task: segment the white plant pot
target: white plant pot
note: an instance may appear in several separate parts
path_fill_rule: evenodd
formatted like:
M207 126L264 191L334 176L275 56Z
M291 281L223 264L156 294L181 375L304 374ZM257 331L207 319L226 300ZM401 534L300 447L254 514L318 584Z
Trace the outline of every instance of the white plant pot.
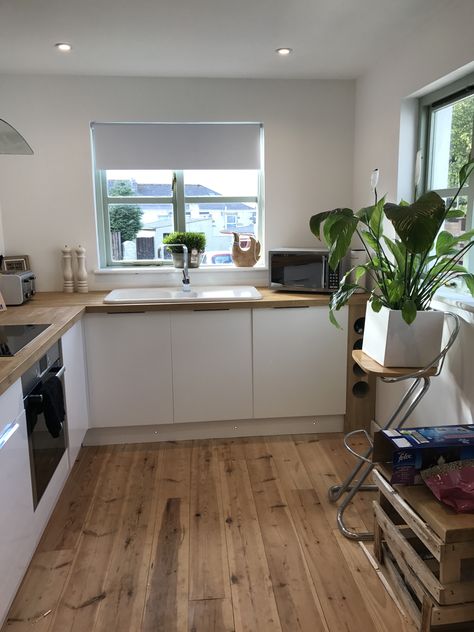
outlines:
M371 304L367 303L362 351L385 367L423 367L427 365L439 354L441 349L444 318L443 312L435 311L419 311L414 322L409 325L404 321L400 310L392 310L384 307L377 313L373 311Z

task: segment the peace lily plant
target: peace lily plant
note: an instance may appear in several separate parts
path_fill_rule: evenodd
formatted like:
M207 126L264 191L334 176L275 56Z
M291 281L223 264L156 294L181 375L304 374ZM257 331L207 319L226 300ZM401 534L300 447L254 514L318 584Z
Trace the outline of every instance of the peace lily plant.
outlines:
M349 250L354 233L358 235L367 254L367 263L355 267L347 272L341 280L339 288L330 298L330 319L338 327L334 313L345 305L355 291L361 289L369 293L369 301L374 311L379 313L383 306L393 310L400 310L404 321L410 325L415 319L418 311L428 310L434 294L442 286L462 277L470 293L474 296L474 278L460 262L474 243L474 229L457 236L442 229L445 220L464 217L465 211L455 208L455 202L474 168L474 159L470 159L459 171L459 187L454 197L446 204L438 194L431 191L422 195L412 204L403 201L398 204L386 203L384 198L377 200L376 182L373 186L375 204L355 212L348 208L339 208L314 215L310 221L310 229L320 240L322 235L329 248L329 265L334 270ZM385 218L391 222L395 232L395 239L389 238L383 231ZM361 284L363 276L369 288Z

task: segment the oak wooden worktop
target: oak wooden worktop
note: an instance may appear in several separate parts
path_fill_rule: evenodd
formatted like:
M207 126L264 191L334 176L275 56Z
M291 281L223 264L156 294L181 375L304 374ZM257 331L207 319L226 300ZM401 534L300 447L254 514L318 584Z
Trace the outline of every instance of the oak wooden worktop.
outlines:
M40 324L51 323L51 326L42 333L13 357L0 358L0 395L45 353L48 348L55 342L87 312L115 313L120 312L138 313L148 311L211 310L233 309L323 306L328 304L329 295L298 294L278 292L264 288L258 288L264 298L260 300L168 303L130 304L109 305L102 302L108 291L92 292L85 294L74 293L68 294L57 292L38 293L32 300L20 306L8 308L6 312L0 313L0 324ZM367 295L357 295L351 299L351 303L365 303Z
M206 310L284 307L298 307L327 305L329 300L329 294L318 294L278 292L265 288L257 288L264 298L260 300L218 301L206 302L190 301L163 303L117 304L104 304L103 300L109 291L91 292L84 294L75 293L67 294L59 292L49 293L38 293L31 301L21 308L27 307L81 306L85 308L87 312L131 312L191 310L202 309ZM364 293L351 297L351 303L366 303L367 297Z
M84 311L83 305L46 307L47 306L35 307L32 302L16 307L9 307L7 311L0 315L0 325L9 324L52 324L48 328L22 349L14 357L0 357L0 395L12 384L45 353L50 346L55 342L77 321L81 318Z

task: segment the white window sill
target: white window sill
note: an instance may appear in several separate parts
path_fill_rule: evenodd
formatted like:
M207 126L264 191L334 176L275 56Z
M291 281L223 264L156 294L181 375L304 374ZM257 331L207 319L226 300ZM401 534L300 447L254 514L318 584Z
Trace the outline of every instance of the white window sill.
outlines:
M474 298L469 294L458 291L460 290L446 288L442 288L436 292L433 300L437 301L474 313Z
M180 272L181 269L175 268L172 266L162 266L158 267L150 266L145 266L125 267L98 268L93 271L95 275L107 275L126 274L130 275L147 274L156 274L160 275ZM237 273L268 272L268 267L264 266L245 267L229 266L221 266L214 265L210 266L201 266L198 268L189 268L190 275L199 275L209 273Z

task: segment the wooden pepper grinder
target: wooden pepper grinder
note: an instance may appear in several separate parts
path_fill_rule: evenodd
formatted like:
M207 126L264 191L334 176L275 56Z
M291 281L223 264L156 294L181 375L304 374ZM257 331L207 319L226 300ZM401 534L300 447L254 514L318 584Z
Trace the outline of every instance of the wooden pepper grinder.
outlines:
M88 293L88 277L86 268L85 257L85 248L79 245L75 250L77 259L77 291L80 293Z
M63 278L63 291L66 293L72 293L74 290L73 274L72 265L72 249L66 245L62 250L62 256Z

